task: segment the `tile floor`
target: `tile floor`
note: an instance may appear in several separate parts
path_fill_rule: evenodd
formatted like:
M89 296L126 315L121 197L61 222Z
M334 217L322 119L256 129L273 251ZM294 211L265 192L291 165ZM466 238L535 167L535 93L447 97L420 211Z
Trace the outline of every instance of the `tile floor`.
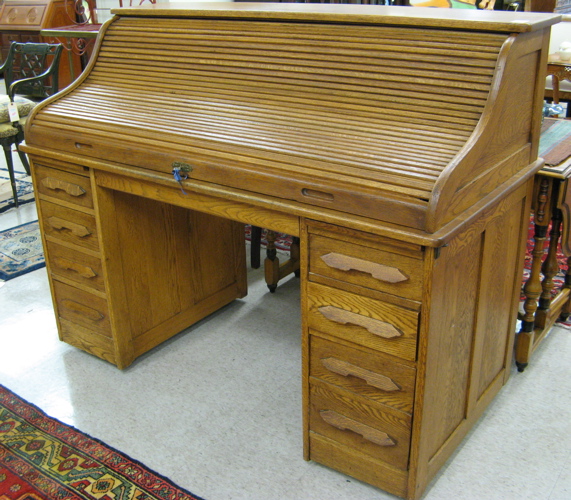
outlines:
M261 272L249 270L249 296L239 300L150 352L124 371L58 341L45 268L0 284L0 383L57 418L117 448L207 500L379 500L396 498L318 464L302 460L300 376L299 291L296 278L281 284L275 294L268 294ZM444 467L426 493L425 500L570 500L571 492L571 331L555 327L522 375L516 371L452 459ZM28 204L0 215L0 231L36 218L35 204Z

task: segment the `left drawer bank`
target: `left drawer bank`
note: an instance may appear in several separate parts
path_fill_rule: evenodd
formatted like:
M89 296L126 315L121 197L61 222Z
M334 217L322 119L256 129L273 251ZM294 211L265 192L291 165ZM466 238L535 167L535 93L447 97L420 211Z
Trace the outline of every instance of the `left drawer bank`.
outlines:
M94 172L89 168L47 158L31 157L40 226L42 231L46 262L60 339L124 369L139 356L224 305L246 293L245 258L239 249L244 247L243 225L148 199L97 187ZM225 251L205 253L199 243L203 229L216 247ZM183 297L167 308L160 302L167 294L166 287ZM160 249L164 240L179 250L176 263ZM119 253L122 265L109 268L107 255ZM120 311L129 311L128 317L139 307L143 311L133 321ZM130 212L123 209L117 212L116 205L133 207ZM158 226L150 238L148 225ZM148 279L150 274L162 277L157 279ZM110 304L118 304L113 311Z

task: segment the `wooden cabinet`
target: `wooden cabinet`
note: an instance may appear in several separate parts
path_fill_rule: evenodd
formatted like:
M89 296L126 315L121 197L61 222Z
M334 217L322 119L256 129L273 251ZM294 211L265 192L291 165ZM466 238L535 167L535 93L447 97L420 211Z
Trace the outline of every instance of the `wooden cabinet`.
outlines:
M304 359L306 374L306 456L400 496L416 498L510 374L516 317L504 317L502 310L515 310L527 218L531 194L529 184L510 195L504 202L453 238L446 247L437 250L317 223L308 222L304 238L307 280L304 284L305 342Z
M48 39L40 35L41 29L72 24L75 18L73 3L62 0L6 0L0 9L0 31L2 60L6 58L10 44L14 41L20 42L51 43ZM64 54L60 59L59 82L60 90L72 83L72 74L76 76L81 73L81 65L79 57L72 54L70 58Z
M90 169L71 164L46 159L34 162L34 182L38 195L38 209L44 237L46 259L61 339L120 367L127 366L135 358L181 330L182 326L193 323L245 293L245 267L242 224L155 203L133 200L117 195L113 202L114 207L125 206L120 212L122 217L96 212L94 203L93 174ZM117 281L111 273L105 253L100 244L101 234L104 229L121 238L115 242L124 261L114 263L131 272L131 277ZM139 210L153 212L152 222L157 224L156 231L146 227L139 231L135 228ZM122 313L119 307L140 311L127 325L118 318ZM198 234L209 243L207 247L199 246ZM233 248L233 257L228 259L223 248ZM220 245L220 252L214 252L209 249L211 245ZM141 248L155 249L149 256ZM168 244L175 246L170 250L163 248Z
M345 5L216 3L125 8L103 27L86 76L50 102L40 104L26 123L26 149L32 162L61 338L100 356L107 341L108 359L122 368L150 348L245 293L243 222L299 237L303 355L304 456L403 497L417 500L510 375L533 178L542 165L537 154L550 25L559 19L554 15L498 12L492 17L473 11ZM90 276L102 267L103 284Z

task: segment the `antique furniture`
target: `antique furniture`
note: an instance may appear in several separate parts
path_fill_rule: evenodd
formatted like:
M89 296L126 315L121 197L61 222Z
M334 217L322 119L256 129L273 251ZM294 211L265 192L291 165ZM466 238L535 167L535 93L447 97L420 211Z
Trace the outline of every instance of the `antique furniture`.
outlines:
M559 103L561 98L570 99L571 97L569 92L560 93L560 81L567 80L571 82L571 61L562 61L558 54L550 54L548 60L547 75L552 77L552 89L550 93L548 89L546 92L546 97L552 97L554 103Z
M520 372L526 368L533 353L547 335L557 319L567 319L571 311L571 257L570 210L571 196L568 179L571 175L571 156L565 153L562 161L549 162L537 173L532 204L534 211L534 243L529 277L524 287L525 299L521 330L516 338L516 364ZM558 247L567 259L564 285L557 290L553 280L559 271L559 264L557 256ZM571 120L545 119L561 126L555 134L570 142Z
M98 35L101 24L78 24L51 28L41 30L41 34L45 39L62 44L66 48L66 53L70 66L70 77L72 81L78 76L72 63L74 56L79 56L81 63L81 67L79 68L80 72L88 62L91 52L90 42L94 42Z
M6 60L11 42L40 42L45 43L50 41L41 36L41 30L45 28L67 24L74 15L65 0L6 0L0 10L0 26L2 59ZM77 76L81 70L79 58L74 57L68 60L64 58L61 62L59 72L59 83L61 88L67 86L73 80L71 76L73 70Z
M299 258L299 237L291 237L291 242L289 250L289 257L286 261L281 263L277 253L276 240L279 236L274 230L266 230L266 258L264 262L264 273L267 286L272 294L277 288L278 282L293 272L299 278L300 263ZM251 267L255 269L260 268L260 255L262 239L262 228L255 226L251 226L250 239L251 244L250 249L250 259Z
M56 93L59 89L59 65L62 48L61 44L34 43L30 42L23 43L13 42L6 58L0 66L0 71L3 75L7 93L11 98L16 94L27 96L35 100L42 100Z
M19 145L24 139L23 129L20 125L18 120L14 121L8 109L10 105L15 104L17 110L18 116L24 120L35 105L35 102L17 95L13 100L8 96L0 96L0 144L4 151L15 207L19 205L16 180L12 155L12 149L15 145L16 150L27 173L30 174L30 168L25 154L19 149Z
M331 4L174 3L115 10L116 18L104 25L88 67L72 86L39 105L26 126L26 151L30 156L60 338L124 369L133 359L246 292L243 222L300 237L303 400L305 456L400 496L417 499L505 382L512 366L515 326L534 175L542 165L537 156L550 25L560 20L555 15ZM180 373L196 376L188 365Z
M17 188L12 157L12 148L14 145L26 171L30 175L30 169L26 156L19 150L19 144L24 140L23 127L29 114L37 102L57 92L58 88L58 74L59 62L62 46L58 45L13 42L7 57L0 67L0 71L3 75L6 87L7 97L0 105L0 143L4 150L15 206L18 207L18 199ZM17 110L17 116L10 116L8 109L9 103L14 103Z

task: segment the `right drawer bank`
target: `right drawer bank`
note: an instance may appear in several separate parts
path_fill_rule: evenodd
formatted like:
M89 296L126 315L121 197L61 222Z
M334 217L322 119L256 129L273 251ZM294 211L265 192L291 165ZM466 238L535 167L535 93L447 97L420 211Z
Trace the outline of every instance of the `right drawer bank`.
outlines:
M367 233L318 222L306 222L302 247L302 273L308 278L302 282L302 308L304 316L304 405L306 458L316 461L405 498L420 498L427 485L509 376L515 330L515 301L520 283L518 269L521 228L527 196L523 188L508 201L491 211L439 248ZM514 310L513 319L505 315L506 307Z

